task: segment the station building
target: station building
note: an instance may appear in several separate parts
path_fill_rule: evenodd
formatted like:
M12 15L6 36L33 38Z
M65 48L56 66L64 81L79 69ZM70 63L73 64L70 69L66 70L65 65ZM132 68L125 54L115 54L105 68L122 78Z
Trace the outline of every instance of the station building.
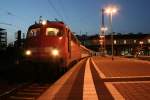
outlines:
M0 49L3 49L7 47L7 34L6 29L0 28Z
M138 34L114 34L113 37L114 51L114 55L118 56L125 55L143 55L150 56L150 34L144 34L140 33ZM88 48L93 50L97 52L101 52L101 48L102 46L100 45L106 45L104 46L103 46L105 50L106 53L110 55L111 55L112 49L112 44L111 35L105 35L104 44L101 44L100 41L99 35L90 36L86 36L84 35L82 36L78 36L78 37L82 44L86 46Z

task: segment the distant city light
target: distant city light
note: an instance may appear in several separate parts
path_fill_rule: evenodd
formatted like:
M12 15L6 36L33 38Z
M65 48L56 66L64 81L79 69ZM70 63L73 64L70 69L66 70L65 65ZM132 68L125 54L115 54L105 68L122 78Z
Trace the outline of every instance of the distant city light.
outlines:
M104 35L100 35L100 38L104 38L105 36Z
M136 43L136 40L134 40L134 43Z
M128 41L124 40L124 44L128 43L126 42Z
M138 43L142 45L142 44L145 42L141 41Z
M105 31L104 32L108 30L108 28L106 27L101 27L101 31Z
M114 44L118 43L116 42L118 41L114 40Z
M150 39L146 40L149 42L147 43L150 43Z

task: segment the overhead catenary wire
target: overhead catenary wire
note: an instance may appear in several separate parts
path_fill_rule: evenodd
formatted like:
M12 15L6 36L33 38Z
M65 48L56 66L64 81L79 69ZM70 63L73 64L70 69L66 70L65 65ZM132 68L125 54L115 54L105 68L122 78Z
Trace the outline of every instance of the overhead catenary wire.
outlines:
M59 18L62 18L62 21L66 21L65 22L69 27L70 25L68 22L72 21L68 18L71 18L67 16L65 12L62 0L59 0L59 3L56 3L60 5L58 6L61 7L61 11L60 8L59 10L57 6L57 9L55 4L54 6L54 4L51 0L47 0L49 5L55 12ZM86 31L88 28L87 25L89 23L85 22L85 16L84 18L79 18L80 23L83 22L81 23L85 23L83 24L87 27L83 29L81 29ZM62 12L64 13L60 13L60 11ZM88 32L86 32L86 33L87 33ZM83 21L83 20L84 20L84 21Z
M12 26L12 24L3 22L0 22L0 24L5 25Z
M24 17L21 17L17 15L12 12L5 9L0 8L0 10L1 10L7 15L16 17L20 19L24 19Z
M49 5L55 12L60 19L61 17L62 22L64 19L60 12L59 12L51 1L52 0L47 0Z
M66 22L64 23L67 23L67 25L71 25L68 23L67 22L70 22L70 17L66 14L63 2L61 1L63 0L59 0L59 7L61 7L61 9L64 19Z
M21 24L27 25L28 24L24 23L24 20L28 20L29 18L26 16L20 16L11 11L1 8L0 9L4 14L5 14L9 16L11 16L19 21L18 25L17 23L15 24L13 24L9 22L10 23L4 22L0 22L1 25L12 26L14 30L15 28L15 30L24 29L24 28Z

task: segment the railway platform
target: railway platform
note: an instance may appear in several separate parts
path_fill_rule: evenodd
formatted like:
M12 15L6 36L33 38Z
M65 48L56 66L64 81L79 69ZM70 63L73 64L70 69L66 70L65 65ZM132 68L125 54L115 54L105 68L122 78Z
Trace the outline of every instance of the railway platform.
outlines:
M104 73L99 72L97 67L94 62L92 58L90 58L82 60L70 70L63 76L57 81L44 93L37 99L40 100L101 100L99 99L106 100L115 100L113 99L120 100L124 100L124 98L120 94L115 88L112 84L108 84L104 83L101 77L105 76L102 74Z
M148 61L124 58L114 57L114 60L111 59L111 57L102 57L96 56L98 57L93 57L87 58L82 60L73 67L67 72L57 81L42 94L38 99L39 100L150 100L150 94L149 96L150 90L150 62Z

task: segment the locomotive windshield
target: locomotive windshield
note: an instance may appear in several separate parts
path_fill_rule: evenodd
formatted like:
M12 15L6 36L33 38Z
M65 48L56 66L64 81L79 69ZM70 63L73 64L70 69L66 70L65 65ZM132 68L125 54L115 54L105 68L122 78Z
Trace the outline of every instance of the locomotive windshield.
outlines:
M38 36L36 35L40 34L40 28L36 28L34 29L30 29L28 32L27 36L28 38Z
M62 32L60 28L57 28L49 27L47 28L46 29L46 36L62 36ZM28 31L27 38L34 37L38 36L41 32L41 28L35 28L31 29Z
M61 36L62 34L63 33L59 30L61 29L49 27L47 28L46 29L46 36Z

